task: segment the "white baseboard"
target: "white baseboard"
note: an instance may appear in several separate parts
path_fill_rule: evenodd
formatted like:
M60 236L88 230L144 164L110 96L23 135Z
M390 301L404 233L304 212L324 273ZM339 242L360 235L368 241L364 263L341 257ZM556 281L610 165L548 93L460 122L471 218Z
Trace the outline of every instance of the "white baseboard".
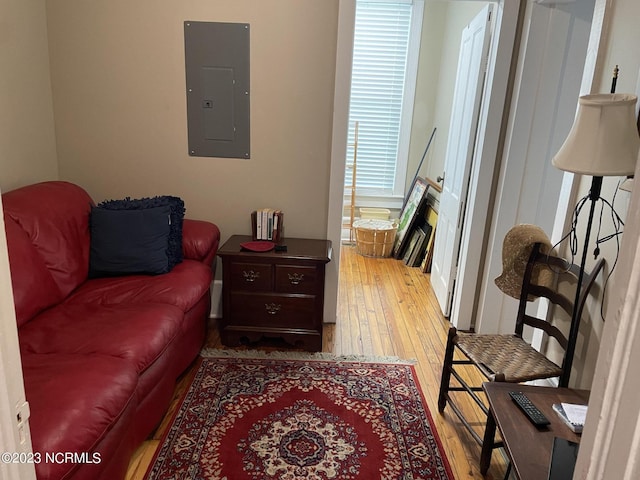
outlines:
M211 291L211 307L210 318L215 318L217 319L222 318L222 280L214 280Z

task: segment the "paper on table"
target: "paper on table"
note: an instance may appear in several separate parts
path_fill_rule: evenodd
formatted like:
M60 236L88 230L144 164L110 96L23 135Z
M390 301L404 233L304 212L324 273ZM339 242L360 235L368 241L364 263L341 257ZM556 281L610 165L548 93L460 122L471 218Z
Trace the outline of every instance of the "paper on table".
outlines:
M562 406L570 422L576 425L584 425L586 419L587 409L587 405L574 404L566 403L561 403Z

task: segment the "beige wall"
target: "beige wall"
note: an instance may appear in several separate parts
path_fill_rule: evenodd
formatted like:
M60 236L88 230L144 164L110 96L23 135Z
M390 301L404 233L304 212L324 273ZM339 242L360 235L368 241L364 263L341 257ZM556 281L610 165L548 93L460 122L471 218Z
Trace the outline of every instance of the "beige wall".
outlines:
M5 0L0 6L0 190L5 191L27 184L45 180L56 179L58 174L49 70L49 58L47 44L45 0Z
M640 31L637 27L637 22L640 17L640 3L635 0L615 0L611 5L611 15L609 19L610 23L608 27L609 34L607 39L603 41L606 51L604 59L601 63L601 70L597 72L594 84L594 93L604 93L609 92L613 68L618 64L620 69L616 91L633 93L637 92L640 66Z
M61 179L81 183L97 201L107 198L133 197L170 194L184 198L188 217L211 220L219 225L224 239L235 233L250 233L249 212L265 206L283 209L287 236L326 237L338 0L223 0L219 1L119 0L88 2L81 0L49 0L47 6L51 70ZM251 159L191 158L187 152L183 24L184 20L250 23L251 115Z
M419 174L434 180L443 173L450 119L462 32L464 28L488 2L468 1L458 1L452 2L436 1L425 3L425 7L416 91L416 98L413 115L412 130L408 167L407 184L408 189L421 159L434 126L436 133Z
M434 127L438 129L436 135L441 133L435 122L435 115L438 98L439 70L442 58L442 48L445 35L445 21L447 17L448 2L436 1L438 2L425 2L420 49L412 123L406 189L410 188L412 180L426 147ZM429 166L433 161L434 146L437 139L435 135L419 174L425 177Z
M640 62L640 30L635 26L640 15L640 3L635 0L617 0L611 4L608 31L601 45L605 52L603 58L598 61L598 69L595 73L592 93L606 93L610 91L612 74L615 64L619 65L620 71L616 89L618 93L638 93ZM600 312L600 303L602 299L602 288L604 277L608 275L616 257L617 250L616 241L612 240L600 246L601 254L607 261L603 278L598 282L601 286L597 300L592 302L584 322L581 326L581 331L574 361L578 369L573 379L579 387L587 388L591 386L604 326ZM602 197L612 202L620 177L605 177L603 184ZM630 196L629 192L619 191L616 198L615 207L618 213L625 219ZM594 264L592 252L598 225L598 213L596 213L588 259L588 267ZM584 177L580 183L578 198L588 194L591 183L591 177ZM585 206L581 215L581 223L578 238L583 239L585 234L588 212ZM603 237L613 232L609 219L610 215L605 214L601 236ZM606 299L610 297L610 289L615 288L615 277L610 281L605 294L605 311Z
M433 159L434 146L441 134L440 126L436 124L436 109L441 93L439 89L443 43L449 36L446 30L446 25L450 2L446 0L425 1L424 7L418 57L414 102L412 108L411 126L404 192L408 193L434 127L438 127L436 133L418 174L423 177L428 176L428 171L432 163L441 163ZM390 208L392 219L400 216L400 205L395 208L389 205L384 206ZM343 214L346 218L350 213L349 200L344 203ZM456 41L459 47L460 37ZM436 179L437 175L430 178Z

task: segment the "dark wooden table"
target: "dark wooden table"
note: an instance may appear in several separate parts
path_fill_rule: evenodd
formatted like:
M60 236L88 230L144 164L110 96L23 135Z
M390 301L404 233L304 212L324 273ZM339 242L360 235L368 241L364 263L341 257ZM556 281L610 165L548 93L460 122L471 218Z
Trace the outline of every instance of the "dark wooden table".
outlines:
M551 408L554 403L565 403L588 404L589 392L584 390L535 386L498 382L485 382L483 387L490 405L490 413L487 423L487 431L495 430L497 425L503 440L505 449L511 461L512 466L520 480L542 480L548 478L548 474L554 438L559 437L580 443L580 435L573 433ZM522 391L551 422L548 427L536 428L508 395L510 391ZM491 449L481 453L481 471L486 473L490 463Z
M327 240L285 238L279 243L287 247L286 251L253 252L242 249L240 244L252 240L251 236L234 235L219 249L218 254L222 259L223 273L223 317L220 323L222 343L229 346L258 342L262 339L283 339L288 345L319 352L322 348L322 331L324 298L325 264L331 260L332 251L331 242Z

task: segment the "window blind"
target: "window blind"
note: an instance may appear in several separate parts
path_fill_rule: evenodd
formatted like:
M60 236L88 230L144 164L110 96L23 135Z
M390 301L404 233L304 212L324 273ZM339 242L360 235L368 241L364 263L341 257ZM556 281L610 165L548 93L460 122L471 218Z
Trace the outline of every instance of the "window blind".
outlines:
M355 121L359 123L358 134L357 165L356 179L358 195L386 195L399 194L394 189L401 123L403 97L412 8L411 2L386 2L358 0L356 4L356 13L349 118L347 165L353 162ZM351 186L352 169L347 169L344 186Z

